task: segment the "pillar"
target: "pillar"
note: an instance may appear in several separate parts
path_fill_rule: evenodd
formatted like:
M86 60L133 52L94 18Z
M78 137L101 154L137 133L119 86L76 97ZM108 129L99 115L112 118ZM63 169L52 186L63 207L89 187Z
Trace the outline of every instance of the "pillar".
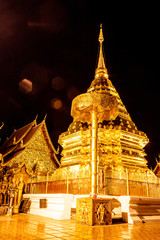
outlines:
M97 144L98 128L97 113L97 109L93 107L92 114L92 126L91 133L92 131L91 138L91 191L90 195L93 197L96 197L97 195Z

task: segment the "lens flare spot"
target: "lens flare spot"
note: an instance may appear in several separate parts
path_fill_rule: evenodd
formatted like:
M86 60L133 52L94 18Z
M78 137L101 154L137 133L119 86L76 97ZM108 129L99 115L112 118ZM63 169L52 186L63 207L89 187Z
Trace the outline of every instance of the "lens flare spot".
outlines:
M64 87L65 83L63 78L59 76L57 76L53 78L52 81L52 88L59 91L60 89L61 91Z
M33 85L32 87L32 82L31 81L27 79L23 79L23 80L19 82L19 90L24 93L27 94L31 93L32 91Z
M51 100L51 107L56 110L58 110L62 109L63 105L62 101L60 99L56 98L55 98Z

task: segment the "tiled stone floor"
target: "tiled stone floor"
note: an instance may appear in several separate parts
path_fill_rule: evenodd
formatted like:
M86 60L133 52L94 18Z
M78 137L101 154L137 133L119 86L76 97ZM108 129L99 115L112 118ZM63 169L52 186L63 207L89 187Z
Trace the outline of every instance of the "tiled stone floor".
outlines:
M87 226L78 224L73 220L53 220L49 218L26 214L17 214L10 217L3 215L0 216L0 240L7 240L11 239L18 240L54 240L70 240L87 239L100 240L104 239L109 240L121 240L125 239L144 240L160 240L160 222L152 223L137 224L133 225L129 224L118 224L103 226Z

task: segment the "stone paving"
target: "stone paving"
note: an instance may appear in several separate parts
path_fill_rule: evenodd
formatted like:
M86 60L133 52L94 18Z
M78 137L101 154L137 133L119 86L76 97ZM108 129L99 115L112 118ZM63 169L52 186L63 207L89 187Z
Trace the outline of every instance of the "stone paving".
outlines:
M87 239L100 240L104 239L109 240L121 240L125 239L140 240L160 240L160 222L139 224L133 224L135 225L120 223L122 224L117 224L101 226L89 226L78 224L73 220L54 220L50 218L43 217L27 214L18 214L10 217L3 215L0 216L0 240L36 240L70 240Z

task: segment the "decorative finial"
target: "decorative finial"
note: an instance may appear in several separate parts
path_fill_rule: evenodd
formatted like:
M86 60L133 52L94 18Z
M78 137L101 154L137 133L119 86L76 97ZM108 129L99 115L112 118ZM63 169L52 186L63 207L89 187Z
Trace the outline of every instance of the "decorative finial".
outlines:
M44 119L44 121L46 121L47 115L47 114L46 112Z
M34 125L32 126L37 126L37 122L38 114L37 114L33 122Z
M20 143L20 146L23 147L23 138Z
M14 137L13 139L13 143L15 146L16 142L16 137Z
M105 64L103 53L103 48L102 43L104 40L102 26L102 24L100 24L100 30L99 37L98 39L100 44L99 51L98 65L96 70L95 73L95 78L104 77L104 78L108 78L108 74Z
M102 26L102 24L100 24L100 28L99 39L98 39L101 44L104 40Z
M2 129L4 125L4 122L2 122L2 126L1 124L0 129Z

